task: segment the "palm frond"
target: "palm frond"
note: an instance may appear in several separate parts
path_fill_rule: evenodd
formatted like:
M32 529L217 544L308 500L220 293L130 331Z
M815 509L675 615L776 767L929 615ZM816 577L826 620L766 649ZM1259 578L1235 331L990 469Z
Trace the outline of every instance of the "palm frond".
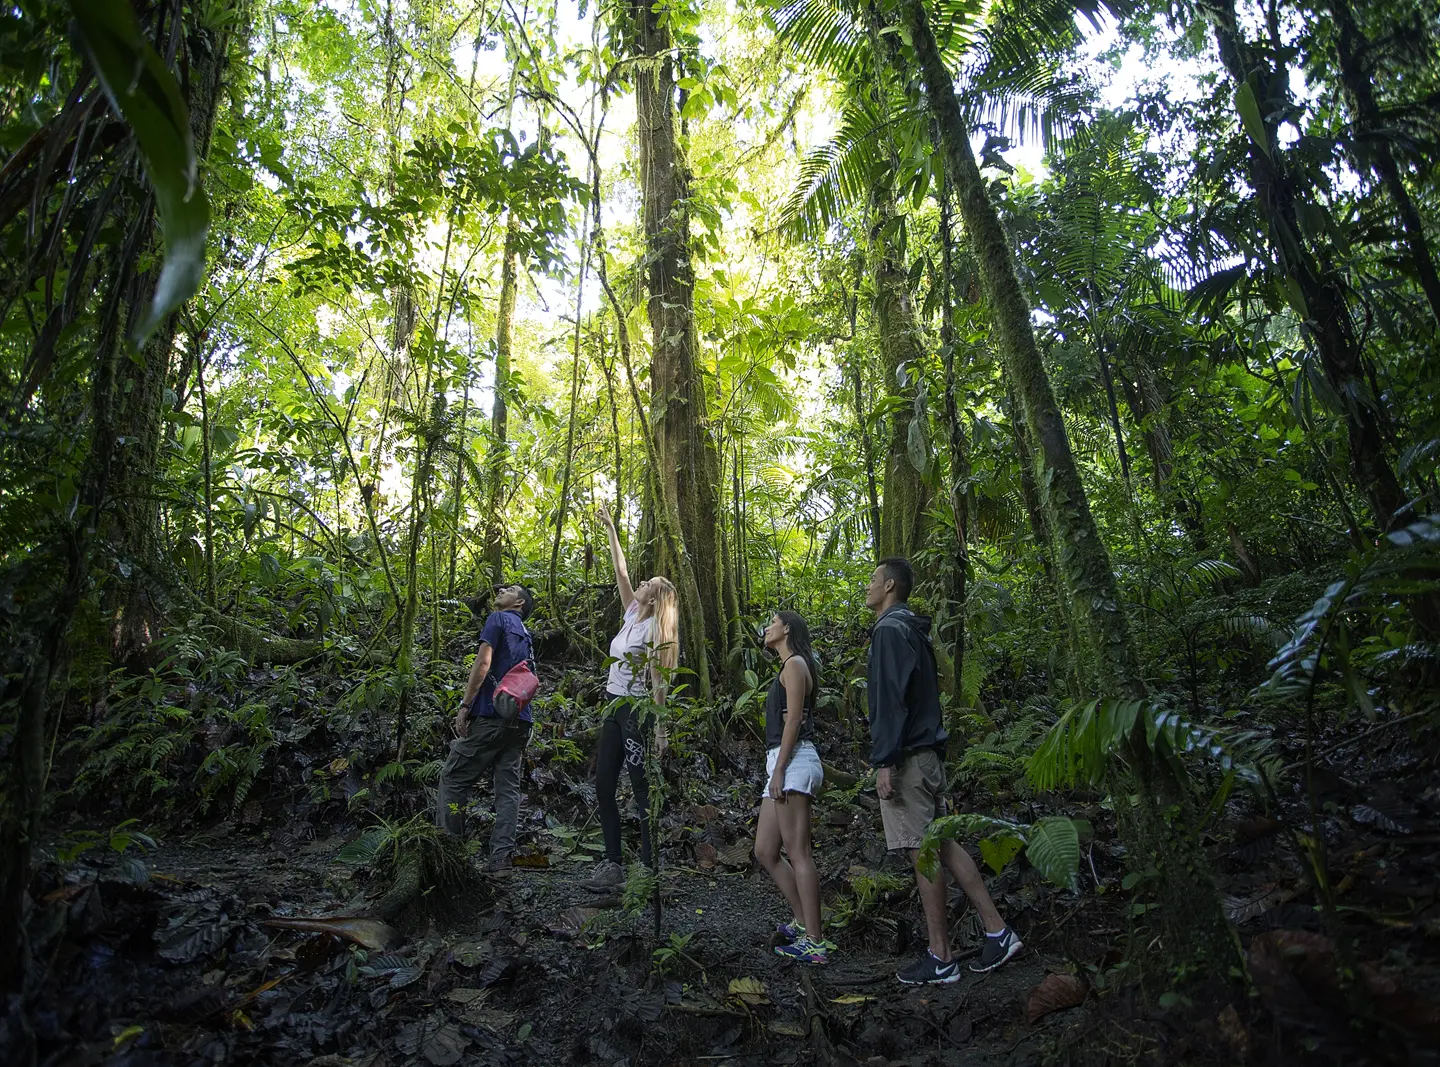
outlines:
M830 0L785 0L770 9L778 40L790 47L797 58L806 64L825 67L843 72L858 73L863 70L869 50L866 28L856 16Z
M967 41L958 63L957 89L971 123L991 125L1003 133L1025 140L1037 139L1048 150L1061 149L1082 126L1079 122L1093 96L1093 88L1073 76L1068 56L1080 37L1075 18L1083 14L1094 23L1101 11L1119 12L1130 5L1063 0L1040 0L1034 3L1009 2L995 5L989 13L989 21ZM969 7L965 0L939 4L937 19L946 17L948 7ZM969 12L955 14L957 23Z
M864 202L872 186L885 174L889 157L887 135L897 123L917 121L917 112L900 104L887 125L873 100L856 99L849 102L842 114L839 130L831 141L810 153L801 164L799 181L781 209L779 229L790 237L805 240L816 240L852 206Z

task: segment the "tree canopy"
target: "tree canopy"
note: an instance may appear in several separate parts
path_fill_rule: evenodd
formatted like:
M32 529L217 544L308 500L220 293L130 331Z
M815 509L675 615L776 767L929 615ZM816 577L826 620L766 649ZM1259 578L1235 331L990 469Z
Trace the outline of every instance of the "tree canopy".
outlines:
M635 576L664 575L678 588L681 650L667 804L678 813L691 763L721 775L728 745L751 746L769 669L758 633L780 608L802 612L818 635L831 770L864 790L865 582L881 556L911 559L917 609L932 616L959 812L931 832L979 844L997 875L1025 864L1068 892L1108 887L1079 845L1105 819L1135 971L1080 959L1099 997L1152 974L1148 992L1304 1027L1282 977L1311 998L1413 1051L1435 1034L1434 1007L1400 1000L1372 967L1377 903L1351 904L1361 834L1434 822L1440 516L1440 11L1417 0L1140 3L1133 0L620 0L159 2L23 0L0 17L0 710L1 973L21 989L54 838L63 826L216 818L260 796L306 793L281 770L305 720L360 784L329 802L350 827L391 819L367 847L373 861L432 780L484 606L501 585L528 585L556 728L530 764L551 774L592 726L609 638L621 621L597 510L613 512ZM1235 861L1216 852L1259 818L1287 843L1293 892L1319 919L1289 943L1247 927ZM1433 884L1383 921L1434 937ZM1398 784L1374 800L1380 765L1336 763L1385 743ZM1422 935L1384 947L1434 989Z

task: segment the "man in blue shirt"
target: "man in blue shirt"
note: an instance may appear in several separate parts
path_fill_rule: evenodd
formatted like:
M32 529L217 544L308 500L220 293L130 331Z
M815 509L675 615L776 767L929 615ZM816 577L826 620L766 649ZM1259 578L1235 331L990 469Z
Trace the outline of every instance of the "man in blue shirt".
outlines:
M494 600L495 609L486 619L462 703L454 718L455 735L438 783L437 826L461 837L464 827L463 811L473 786L493 767L495 816L490 842L488 867L493 871L508 868L515 841L520 803L520 782L524 750L533 718L528 707L508 726L497 717L492 698L499 680L518 663L533 661L532 641L524 622L533 607L534 595L526 586L512 585L501 588Z

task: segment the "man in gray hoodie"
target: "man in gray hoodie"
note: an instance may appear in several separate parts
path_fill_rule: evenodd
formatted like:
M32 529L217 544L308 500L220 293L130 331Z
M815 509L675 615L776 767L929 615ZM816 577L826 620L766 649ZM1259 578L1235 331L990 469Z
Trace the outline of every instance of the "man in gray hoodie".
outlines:
M1024 945L1004 924L970 855L953 840L942 844L941 866L934 880L925 878L918 866L918 850L930 821L945 814L946 780L943 756L947 735L943 727L930 618L914 613L906 603L914 581L909 561L894 556L880 561L866 589L866 606L876 614L868 657L867 692L872 743L871 764L877 768L877 784L887 848L909 851L927 924L929 946L926 955L896 975L905 984L951 984L960 978L958 962L952 958L947 919L946 869L954 876L984 923L987 934L979 959L970 966L974 972L991 971L1017 954Z

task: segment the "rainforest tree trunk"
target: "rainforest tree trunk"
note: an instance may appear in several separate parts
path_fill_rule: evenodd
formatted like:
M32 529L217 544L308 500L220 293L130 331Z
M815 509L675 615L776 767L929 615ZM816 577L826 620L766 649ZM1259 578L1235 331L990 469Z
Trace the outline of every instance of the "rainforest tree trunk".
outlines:
M969 443L957 394L959 387L956 365L954 263L949 184L946 180L941 189L940 237L944 277L942 281L944 300L941 335L944 376L945 413L948 433L950 470L949 487L950 504L956 533L956 548L949 593L951 607L949 624L951 640L955 698L958 707L965 705L965 669L968 590L971 565L968 549L969 515L969 486L972 472Z
M517 298L519 219L513 211L509 214L502 260L501 286L497 310L494 394L491 423L492 432L491 449L487 465L488 480L486 505L484 557L488 568L490 585L497 588L503 580L504 527L501 514L505 498L505 483L508 472L508 392L510 379L514 322Z
M592 230L597 277L615 318L620 363L624 370L645 451L646 484L640 489L640 496L650 502L644 513L655 527L656 541L675 563L672 578L679 598L681 664L695 671L694 695L703 701L711 698L710 676L706 660L705 627L697 578L689 554L684 550L680 528L680 507L676 496L669 488L674 482L657 476L663 468L658 431L648 416L634 374L633 352L624 308L610 283L601 211L601 174L598 161L592 152L591 185ZM617 492L620 466L619 431L612 388L611 402L617 452ZM611 371L602 359L609 384ZM617 499L617 515L623 501Z
M647 308L652 330L651 400L660 464L654 479L664 487L657 497L673 497L678 504L682 543L696 578L709 662L691 664L697 672L711 670L727 677L733 691L738 686L738 663L731 656L738 624L733 574L726 565L719 498L720 465L717 447L708 424L707 395L698 365L698 345L693 312L694 280L689 243L689 179L676 125L673 43L668 25L651 4L637 0L632 7L637 54L647 61L635 74L643 224L646 237ZM673 570L678 561L668 557L661 538L660 570Z
M871 248L875 322L890 401L889 424L878 546L879 557L912 556L922 543L929 491L912 457L928 455L925 427L916 402L919 381L923 371L924 345L909 288L903 250L895 238L897 218L887 192L872 189Z
M589 254L589 233L587 228L582 238L580 253L580 270L576 288L575 319L572 342L571 386L568 413L563 474L556 510L554 535L548 573L547 594L553 605L556 596L558 568L571 489L575 448L575 433L580 387L581 335L583 319L583 289Z
M1373 45L1358 25L1348 0L1330 0L1341 79L1349 103L1355 136L1351 141L1351 154L1359 168L1372 170L1385 186L1397 210L1417 277L1435 318L1440 324L1440 280L1424 231L1423 222L1406 186L1384 127L1385 123L1379 107L1366 57L1373 53Z
M1106 547L1100 539L1069 443L1067 431L1034 337L1028 302L1020 286L1008 240L977 166L950 76L940 57L921 0L901 0L905 21L911 33L930 109L936 120L949 178L957 194L961 217L976 256L999 351L1035 445L1036 478L1060 574L1086 623L1099 691L1121 697L1142 697L1146 694L1135 649Z
M883 556L880 547L880 533L882 525L882 515L879 495L873 444L863 398L863 382L859 360L852 355L849 364L856 416L865 468L868 503L868 523L872 550L876 561Z
M975 253L1000 352L1036 447L1036 474L1060 572L1089 630L1098 692L1110 698L1145 699L1147 692L1108 553L1098 534L1032 329L1029 305L1019 283L1007 238L979 171L949 73L942 60L921 0L899 0L901 13L918 61L927 104L935 119L948 176L958 194L962 218ZM1184 789L1147 745L1143 725L1139 723L1126 748L1126 775L1136 788L1138 803L1121 814L1121 825L1141 863L1155 863L1165 950L1174 960L1192 943L1200 956L1235 963L1235 944L1202 852L1187 824L1174 822L1171 810L1184 810Z
M1153 368L1144 352L1135 352L1128 357L1129 374L1116 363L1114 370L1119 376L1131 417L1140 428L1152 468L1152 480L1157 498L1172 510L1174 518L1187 533L1196 552L1202 554L1209 550L1200 502L1186 495L1183 487L1175 482L1173 443L1168 424L1168 404L1162 395Z
M119 385L118 437L124 444L116 449L110 474L111 496L126 506L106 510L101 537L113 546L115 572L106 591L107 610L111 618L111 654L116 663L144 657L161 621L154 587L157 575L163 572L159 482L163 415L179 316L172 315L154 334L136 360L125 360L121 373L127 376ZM188 60L187 99L192 137L197 159L205 161L221 97L231 35L228 30L213 32L190 26L183 41ZM158 261L139 281L142 302L149 299L160 277Z
M1249 46L1238 27L1234 0L1207 0L1204 10L1211 23L1222 63L1238 90L1252 93L1262 121L1265 145L1249 139L1248 176L1266 224L1276 267L1298 298L1297 312L1304 321L1304 328L1318 352L1327 383L1343 400L1352 478L1368 501L1376 524L1384 531L1407 500L1386 454L1379 414L1380 397L1373 395L1365 376L1362 348L1346 299L1344 281L1330 265L1320 263L1298 223L1296 202L1308 194L1287 164L1286 154L1277 140L1273 113L1289 100L1288 75L1260 50Z

